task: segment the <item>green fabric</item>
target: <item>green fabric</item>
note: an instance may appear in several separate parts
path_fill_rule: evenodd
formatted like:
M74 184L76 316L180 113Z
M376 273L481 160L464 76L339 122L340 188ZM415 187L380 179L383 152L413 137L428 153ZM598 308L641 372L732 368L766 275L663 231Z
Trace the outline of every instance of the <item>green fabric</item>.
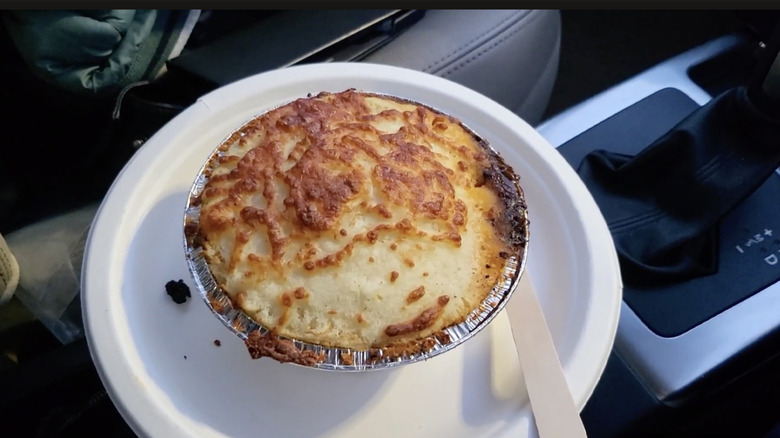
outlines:
M180 32L188 11L142 10L104 10L72 11L36 10L32 11L10 11L6 13L6 26L11 37L29 68L37 75L57 86L73 92L95 94L113 94L130 83L153 78L162 68Z

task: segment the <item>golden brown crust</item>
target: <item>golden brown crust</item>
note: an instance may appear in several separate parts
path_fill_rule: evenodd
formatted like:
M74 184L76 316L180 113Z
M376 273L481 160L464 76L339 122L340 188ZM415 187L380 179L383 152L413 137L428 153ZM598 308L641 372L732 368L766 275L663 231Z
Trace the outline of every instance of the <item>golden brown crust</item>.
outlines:
M386 327L385 332L388 336L392 337L420 331L431 326L441 313L444 307L449 301L449 297L445 295L441 295L438 299L436 304L422 311L418 316L411 320L406 322L390 325ZM422 294L423 290L411 301L416 301ZM407 301L412 298L411 293ZM413 293L420 289L416 289Z
M348 366L353 365L354 361L354 359L352 354L347 352L341 352L340 355L341 363Z
M433 349L436 344L446 345L450 343L449 335L442 331L433 334L422 338L399 342L392 342L385 345L381 348L375 348L369 349L368 363L376 363L382 360L388 360L390 361L422 353L426 353Z
M252 359L258 359L262 357L269 357L281 362L290 362L306 366L313 366L324 361L325 357L324 353L318 353L308 350L303 350L297 347L291 340L279 338L275 333L271 332L263 334L258 329L249 333L247 338L245 344Z
M406 299L407 303L412 303L420 299L425 293L425 287L423 286L419 286L419 287L415 289L410 292L409 293Z
M186 229L189 240L203 245L205 258L220 287L252 318L276 334L326 346L359 349L374 347L409 352L428 348L445 327L461 322L476 308L501 277L509 255L520 255L525 244L525 205L517 179L508 166L480 139L475 137L455 119L418 104L385 96L349 90L299 99L255 118L222 143L205 169L208 184L194 202L202 207L198 226ZM280 356L278 349L266 346L254 350ZM447 269L456 269L460 276L452 279ZM370 281L375 285L363 288L359 281ZM365 280L359 280L361 269L366 271Z

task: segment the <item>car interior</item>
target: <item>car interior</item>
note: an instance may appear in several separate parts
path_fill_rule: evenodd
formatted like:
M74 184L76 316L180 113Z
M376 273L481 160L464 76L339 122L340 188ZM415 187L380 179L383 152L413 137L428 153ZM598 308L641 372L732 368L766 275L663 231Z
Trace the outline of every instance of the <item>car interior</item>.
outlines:
M775 205L780 186L780 11L745 9L384 10L239 10L217 9L125 12L83 11L77 21L63 11L2 10L0 37L3 112L0 163L0 242L8 245L0 261L13 259L17 274L1 269L0 307L0 408L6 437L137 436L115 405L109 387L100 375L85 332L80 296L82 261L91 223L120 172L158 131L207 94L247 77L293 66L322 63L370 63L401 67L444 78L469 88L502 105L534 128L581 177L608 223L620 261L623 287L618 326L606 365L580 416L589 437L692 436L780 437L780 226ZM100 89L96 72L114 68L106 59L91 70L79 67L80 53L99 53L99 44L79 50L76 44L93 42L97 32L70 33L87 18L93 23L116 25L117 16L153 23L133 62L150 53L147 63L113 82ZM114 54L136 27L129 26L109 43Z

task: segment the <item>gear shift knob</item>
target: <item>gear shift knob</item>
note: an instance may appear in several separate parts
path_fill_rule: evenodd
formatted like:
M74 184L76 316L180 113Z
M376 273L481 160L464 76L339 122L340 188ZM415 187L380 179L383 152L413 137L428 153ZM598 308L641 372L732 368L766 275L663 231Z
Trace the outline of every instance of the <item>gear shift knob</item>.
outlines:
M753 104L772 117L780 117L780 21L775 26L773 31L769 39L763 47L763 49L749 83L747 91L748 97Z

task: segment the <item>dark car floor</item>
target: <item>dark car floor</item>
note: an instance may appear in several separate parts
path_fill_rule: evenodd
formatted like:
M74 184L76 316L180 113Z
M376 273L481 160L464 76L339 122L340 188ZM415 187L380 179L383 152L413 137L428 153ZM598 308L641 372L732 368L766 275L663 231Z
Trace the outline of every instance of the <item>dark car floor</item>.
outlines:
M0 411L4 411L4 436L133 436L110 402L91 364L85 342L80 342L61 348L53 337L41 326L30 319L18 301L0 308L0 381L12 383L11 387L0 384ZM562 14L562 39L560 69L545 118L550 117L662 61L721 35L746 29L745 13L732 11L624 11L564 10ZM52 213L51 209L43 209L34 203L19 204L19 208ZM56 205L58 209L65 210L69 205ZM739 430L739 424L724 425ZM5 199L0 189L0 204ZM762 20L748 20L752 25ZM21 213L13 218L26 217Z

